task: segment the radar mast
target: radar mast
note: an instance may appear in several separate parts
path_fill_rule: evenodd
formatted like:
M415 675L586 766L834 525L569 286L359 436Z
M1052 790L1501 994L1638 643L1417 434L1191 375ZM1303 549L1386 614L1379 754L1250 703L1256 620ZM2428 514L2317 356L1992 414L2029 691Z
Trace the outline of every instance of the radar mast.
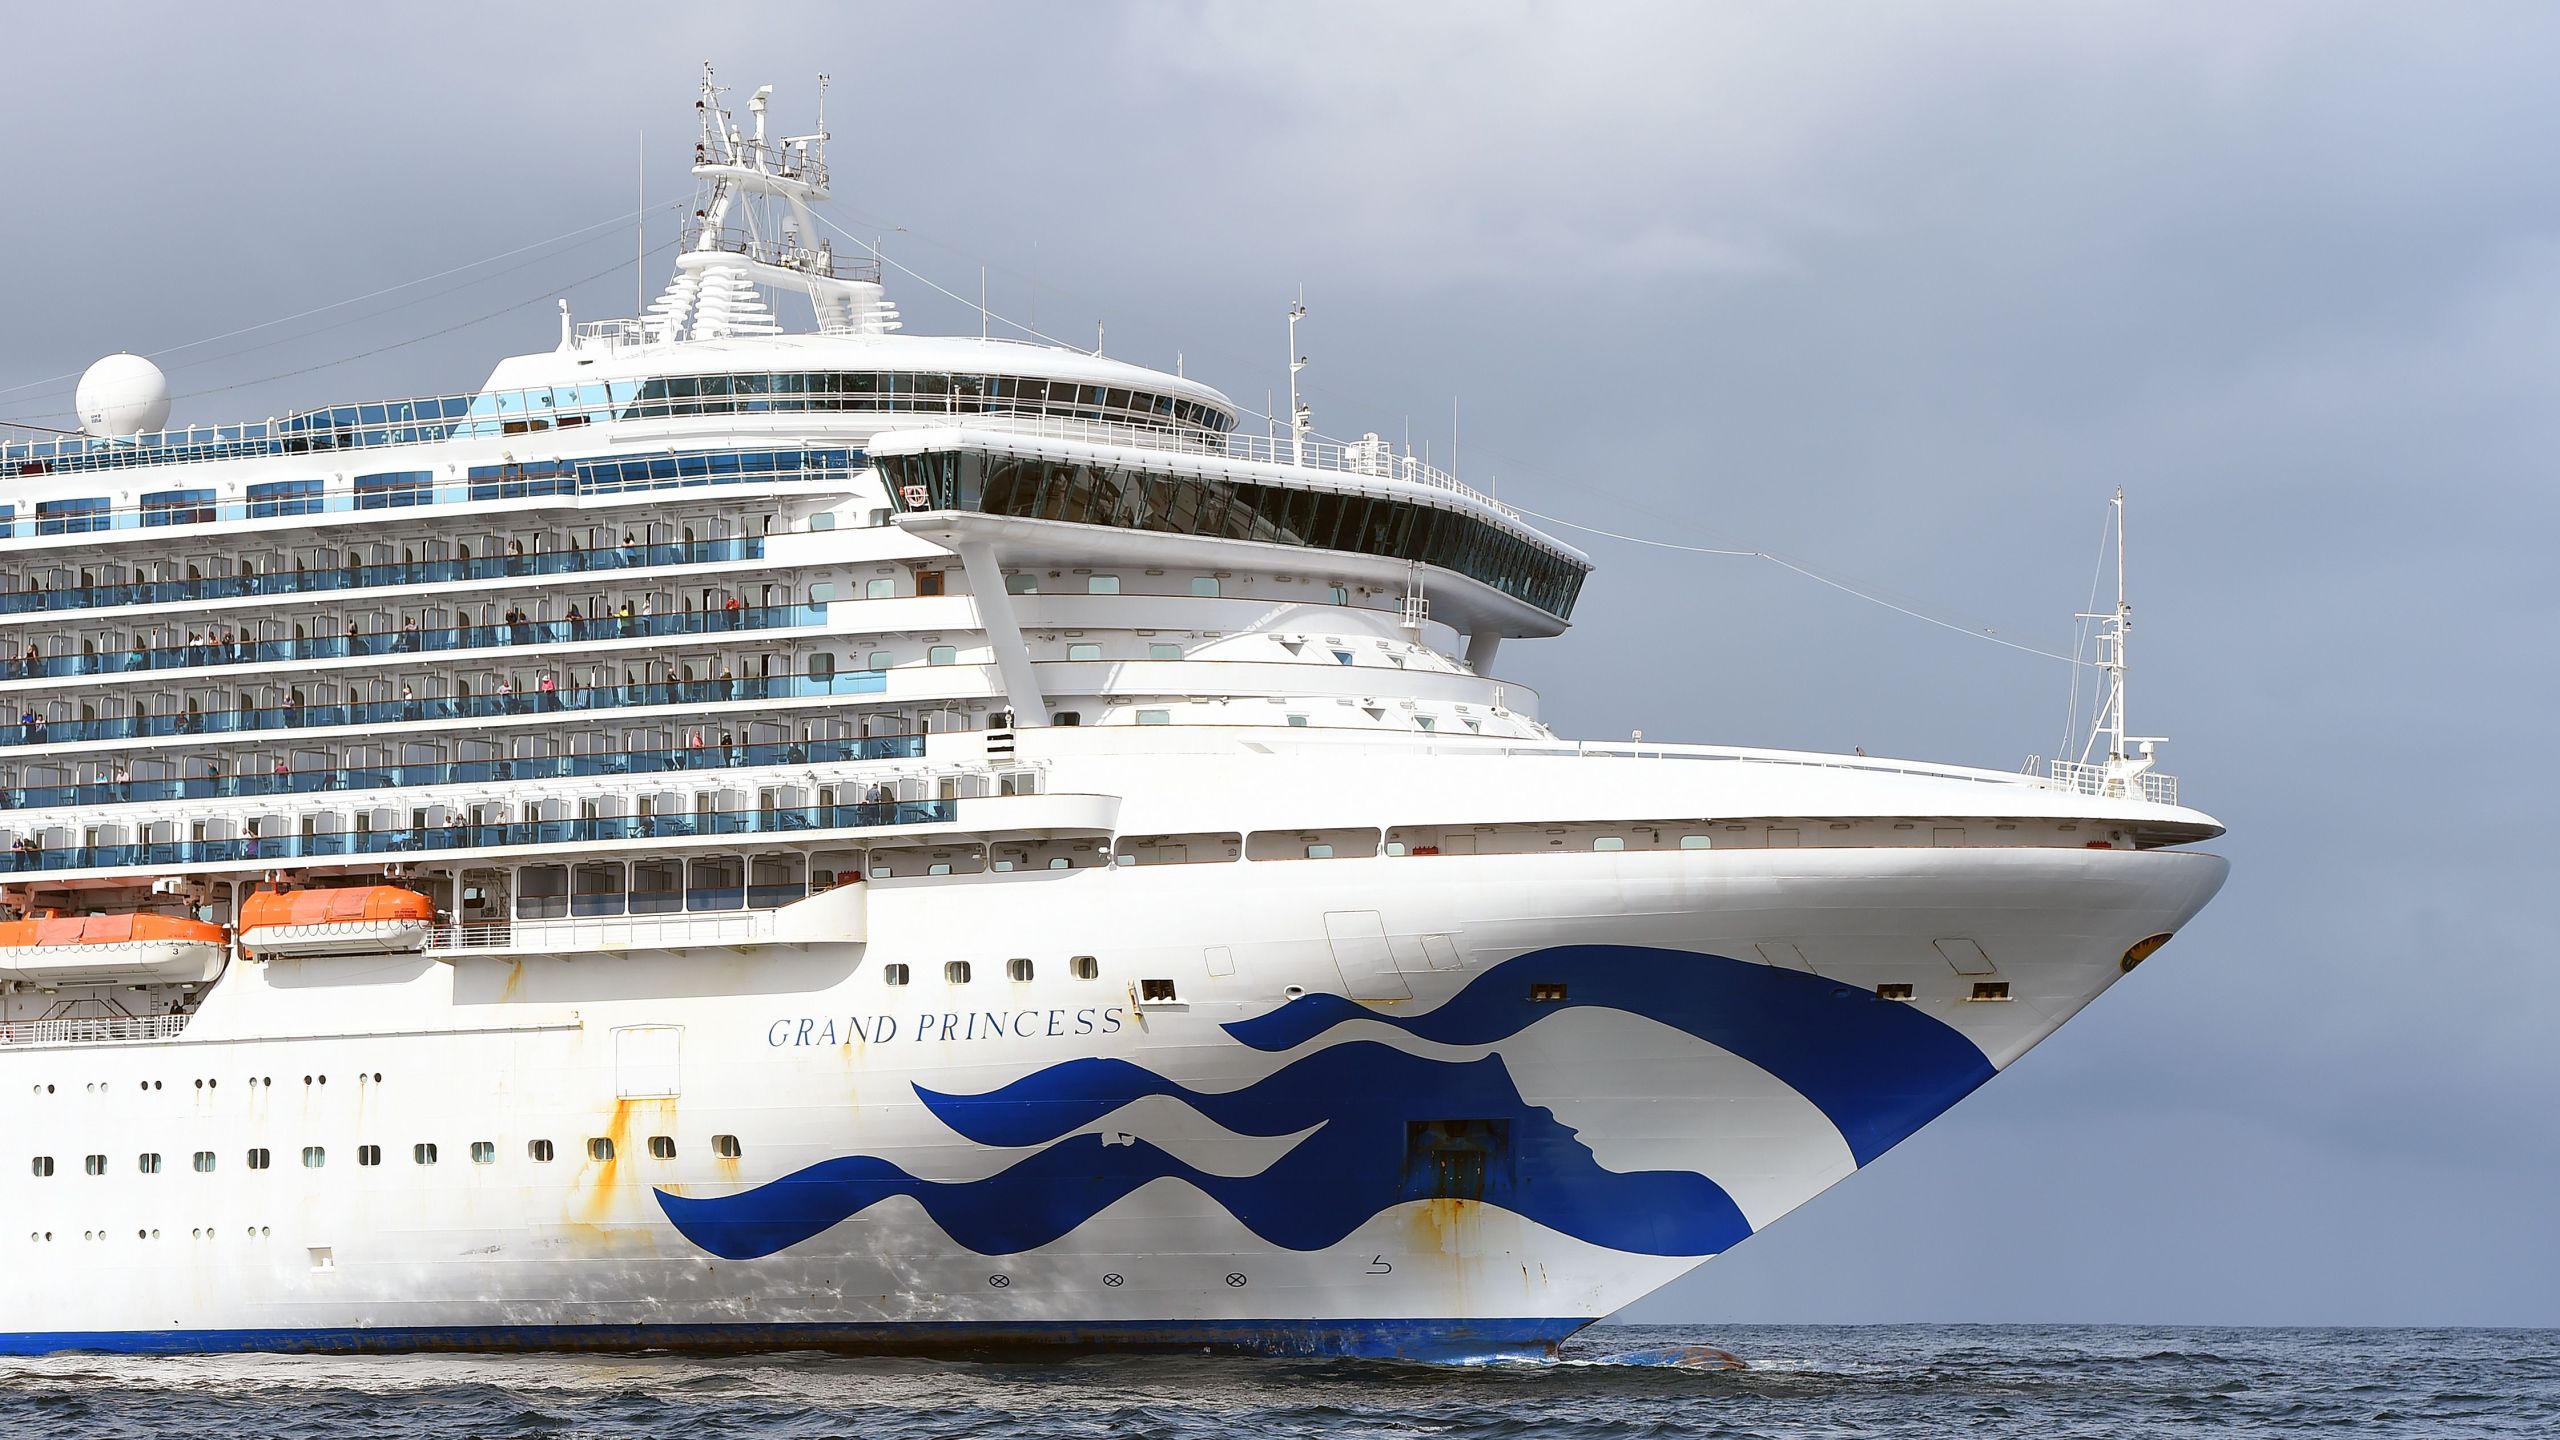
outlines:
M747 104L751 128L742 131L724 99L727 92L706 62L697 104L698 132L691 170L698 183L695 203L683 226L675 276L640 322L648 342L783 334L766 292L792 290L808 296L820 334L881 334L900 328L895 308L885 297L876 261L842 262L817 231L809 206L829 197L824 103L829 77L821 74L816 128L803 134L767 138L771 85L758 88Z

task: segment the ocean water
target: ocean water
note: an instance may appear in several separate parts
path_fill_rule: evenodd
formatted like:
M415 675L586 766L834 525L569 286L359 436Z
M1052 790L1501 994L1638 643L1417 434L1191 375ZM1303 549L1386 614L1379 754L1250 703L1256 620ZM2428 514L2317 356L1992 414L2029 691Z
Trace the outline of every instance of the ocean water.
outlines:
M1194 1357L1101 1357L1037 1363L864 1358L801 1353L725 1359L668 1355L138 1358L89 1355L0 1360L0 1437L415 1437L862 1437L1450 1437L2030 1436L2035 1437L2342 1435L2529 1437L2560 1436L2560 1331L2027 1326L1763 1327L1597 1327L1557 1362L1466 1367ZM1622 1359L1650 1347L1711 1343L1740 1355L1749 1370L1670 1368Z

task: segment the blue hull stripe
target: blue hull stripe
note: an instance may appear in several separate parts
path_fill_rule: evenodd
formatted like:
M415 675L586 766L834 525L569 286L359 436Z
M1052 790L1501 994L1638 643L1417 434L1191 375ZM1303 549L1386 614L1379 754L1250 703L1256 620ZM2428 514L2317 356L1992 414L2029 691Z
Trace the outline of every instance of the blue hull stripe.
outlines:
M1024 1322L574 1325L32 1332L0 1333L0 1355L33 1355L76 1351L136 1354L243 1352L349 1353L674 1350L720 1352L832 1349L876 1353L1061 1352L1178 1350L1285 1356L1348 1356L1440 1362L1544 1356L1596 1318L1528 1318Z

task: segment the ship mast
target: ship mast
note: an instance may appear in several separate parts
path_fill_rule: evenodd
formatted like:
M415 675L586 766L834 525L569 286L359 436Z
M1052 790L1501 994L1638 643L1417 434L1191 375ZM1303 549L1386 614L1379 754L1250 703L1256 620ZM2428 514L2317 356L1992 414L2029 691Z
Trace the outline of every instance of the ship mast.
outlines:
M766 290L794 290L807 294L821 334L880 334L899 328L895 307L886 300L875 262L859 265L839 260L817 231L809 206L829 197L824 109L829 77L820 76L817 126L809 133L767 139L767 119L772 86L760 87L748 101L752 130L741 131L723 99L727 92L706 63L696 107L699 129L691 170L701 188L684 226L675 276L641 321L651 342L782 333L782 326L765 299Z
M2167 738L2129 735L2127 717L2128 640L2132 624L2126 577L2125 498L2120 486L2111 500L2115 545L2116 600L2112 611L2077 616L2100 623L2098 667L2105 676L2106 694L2081 755L2081 766L2102 771L2102 794L2122 796L2140 794L2139 777L2154 768L2156 746Z

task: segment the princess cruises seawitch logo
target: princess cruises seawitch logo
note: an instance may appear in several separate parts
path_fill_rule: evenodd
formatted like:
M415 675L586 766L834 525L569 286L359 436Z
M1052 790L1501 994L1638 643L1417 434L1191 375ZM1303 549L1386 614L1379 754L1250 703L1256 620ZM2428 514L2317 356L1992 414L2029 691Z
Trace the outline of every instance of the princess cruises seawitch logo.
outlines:
M1331 1246L1392 1205L1454 1196L1501 1208L1587 1242L1626 1252L1682 1256L1713 1255L1752 1233L1740 1207L1710 1176L1683 1170L1611 1171L1549 1109L1527 1102L1499 1052L1461 1060L1416 1054L1375 1038L1353 1038L1316 1050L1232 1091L1192 1090L1127 1059L1083 1058L1051 1065L993 1091L964 1096L915 1087L918 1100L951 1131L978 1145L1032 1152L998 1173L962 1182L919 1178L880 1156L845 1155L725 1197L657 1196L668 1219L696 1246L729 1259L777 1254L893 1196L911 1197L957 1243L983 1255L1014 1254L1054 1242L1143 1185L1171 1177L1197 1187L1268 1244L1304 1252ZM1354 1021L1386 1026L1439 1047L1491 1047L1569 1008L1592 1007L1645 1017L1755 1064L1821 1110L1861 1166L1977 1087L1994 1072L1982 1052L1955 1030L1910 1006L1883 1002L1819 976L1716 956L1641 947L1571 946L1530 953L1486 970L1447 1002L1416 1016L1390 1016L1335 995L1309 995L1223 1029L1240 1045L1272 1054L1294 1050ZM1263 1170L1240 1176L1207 1172L1143 1138L1096 1132L1097 1121L1152 1096L1171 1099L1235 1136L1299 1139Z

